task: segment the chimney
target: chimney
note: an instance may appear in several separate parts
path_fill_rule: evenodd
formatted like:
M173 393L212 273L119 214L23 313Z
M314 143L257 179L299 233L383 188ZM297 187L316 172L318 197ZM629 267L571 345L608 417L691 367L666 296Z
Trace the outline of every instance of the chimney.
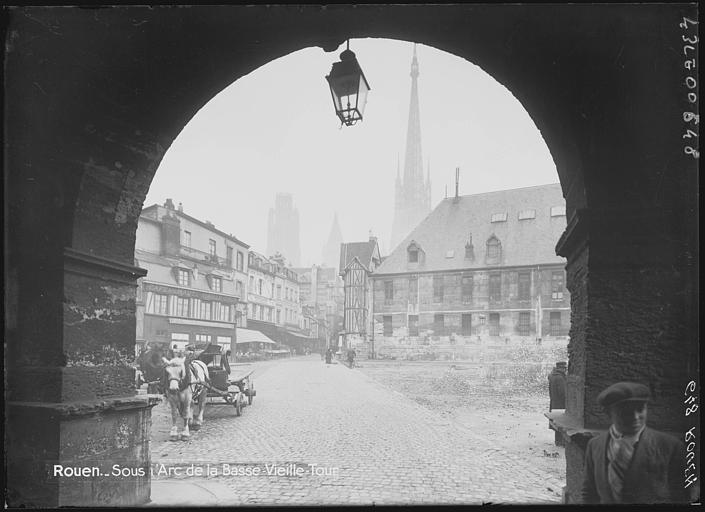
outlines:
M373 235L372 230L369 230L369 241L372 242L377 242L377 237Z
M456 181L455 198L458 199L459 195L459 167L456 167Z
M178 209L178 211L183 213L183 207L182 202L179 202Z
M173 202L171 198L167 198L163 206L169 210L174 210L174 206Z

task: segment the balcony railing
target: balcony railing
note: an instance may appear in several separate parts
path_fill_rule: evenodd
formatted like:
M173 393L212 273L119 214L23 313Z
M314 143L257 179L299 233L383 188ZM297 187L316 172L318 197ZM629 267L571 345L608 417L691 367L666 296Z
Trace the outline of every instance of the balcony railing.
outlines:
M232 260L229 260L210 253L182 245L181 248L181 255L197 261L203 262L220 267L231 269L233 268L233 264Z

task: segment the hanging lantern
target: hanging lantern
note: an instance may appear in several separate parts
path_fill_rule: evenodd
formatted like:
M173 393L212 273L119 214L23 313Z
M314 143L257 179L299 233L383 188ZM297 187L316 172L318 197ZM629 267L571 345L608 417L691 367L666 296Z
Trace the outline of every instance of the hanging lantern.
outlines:
M353 52L349 48L349 41L346 49L340 55L340 62L334 62L330 74L326 76L330 89L336 113L342 124L353 126L357 121L362 120L368 94L370 87Z

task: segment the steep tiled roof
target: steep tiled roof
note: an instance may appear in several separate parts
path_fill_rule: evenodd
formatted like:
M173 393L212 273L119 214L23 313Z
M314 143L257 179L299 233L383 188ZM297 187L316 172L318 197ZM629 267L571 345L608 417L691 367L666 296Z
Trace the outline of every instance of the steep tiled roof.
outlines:
M342 243L340 249L340 261L339 268L341 273L354 258L357 257L361 264L370 269L373 256L377 256L375 254L376 241L372 240L363 242Z
M558 263L563 263L565 259L555 254L555 246L566 226L566 215L551 216L551 207L565 208L560 184L551 184L444 199L385 259L375 273L381 274L503 266L517 266ZM493 234L501 243L502 256L500 263L486 261L486 243ZM408 263L407 248L412 240L423 250L425 259L417 265ZM474 259L465 259L465 247L471 237L474 250ZM535 210L535 217L519 221L519 213L528 210ZM493 214L506 214L506 222L491 222Z

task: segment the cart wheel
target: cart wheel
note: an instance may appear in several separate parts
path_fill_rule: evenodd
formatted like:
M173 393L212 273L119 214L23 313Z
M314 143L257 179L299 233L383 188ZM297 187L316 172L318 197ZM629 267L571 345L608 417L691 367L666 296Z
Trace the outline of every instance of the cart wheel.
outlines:
M241 397L238 395L234 402L234 406L236 411L236 416L241 416L242 412L242 404Z

